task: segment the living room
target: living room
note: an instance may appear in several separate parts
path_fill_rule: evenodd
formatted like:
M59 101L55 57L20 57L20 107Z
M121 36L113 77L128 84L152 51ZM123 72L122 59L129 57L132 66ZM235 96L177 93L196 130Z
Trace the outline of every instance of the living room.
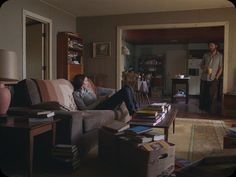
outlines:
M224 26L224 49L223 92L225 94L235 92L236 88L235 74L236 68L236 63L234 59L236 56L236 52L234 49L236 42L236 37L234 34L236 27L236 13L235 6L230 2L226 0L222 0L223 5L216 7L214 1L210 1L213 6L195 8L194 6L201 4L200 2L193 2L191 9L186 10L170 1L168 6L174 7L177 9L165 11L152 9L149 11L141 8L135 12L132 12L134 4L138 3L133 1L129 2L125 1L122 7L128 5L126 9L130 8L130 10L122 12L116 14L110 11L106 14L102 14L103 10L96 14L95 13L96 6L100 6L101 9L116 9L114 4L102 4L95 1L89 5L92 10L85 9L86 6L81 6L81 9L75 5L75 1L71 1L71 6L67 7L67 3L63 4L52 0L24 0L20 1L14 0L9 0L2 5L0 11L0 22L1 26L0 31L0 49L5 49L15 51L18 59L18 80L25 79L25 67L23 29L24 24L23 15L23 11L31 12L52 21L52 27L50 53L51 68L50 72L49 79L57 79L57 34L64 31L78 33L84 41L84 72L89 75L99 74L103 74L107 76L104 82L104 86L117 89L121 87L121 72L119 64L119 58L121 58L121 32L129 26L142 28L147 27L171 28L201 26L205 27L212 26ZM111 55L103 58L93 58L92 49L92 42L111 42ZM235 114L235 110L231 105L230 110L224 111L229 114L234 118Z

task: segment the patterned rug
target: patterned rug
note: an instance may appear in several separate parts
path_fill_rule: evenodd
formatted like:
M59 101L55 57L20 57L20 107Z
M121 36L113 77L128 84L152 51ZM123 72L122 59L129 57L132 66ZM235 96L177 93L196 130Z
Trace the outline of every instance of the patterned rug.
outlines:
M198 160L212 153L220 151L223 149L223 136L225 135L226 127L223 121L219 120L194 119L180 118L176 118L175 132L173 135L172 128L171 126L169 133L169 141L175 144L176 146L176 157L186 159L192 161Z
M175 133L172 132L172 127L170 127L169 132L169 142L175 143L176 149L176 159L186 159L192 161L198 160L212 153L220 151L223 149L223 137L225 133L225 125L223 121L219 120L193 119L185 118L176 118ZM59 169L55 171L47 170L39 171L34 173L34 177L89 177L87 176L96 177L101 177L99 176L108 177L124 177L124 174L120 174L120 170L116 168L112 168L106 163L100 160L97 155L97 147L94 150L90 152L87 158L82 162L80 167L75 171L71 173L62 173L58 172ZM26 177L25 173L20 172L15 172L9 171L7 176L12 177ZM162 129L159 130L162 131Z

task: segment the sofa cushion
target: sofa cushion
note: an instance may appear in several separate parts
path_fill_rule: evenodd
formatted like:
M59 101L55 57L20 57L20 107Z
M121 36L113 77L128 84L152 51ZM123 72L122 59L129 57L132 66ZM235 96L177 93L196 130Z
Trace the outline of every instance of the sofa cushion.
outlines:
M68 80L62 79L58 79L56 80L36 80L36 82L38 86L40 92L41 98L43 102L53 101L57 101L58 102L66 108L70 110L71 111L76 110L76 108L77 108L72 94L74 90L72 85Z
M83 128L84 132L88 132L94 129L97 129L106 124L110 123L114 120L115 116L115 115L114 111L108 110L83 110L85 111L80 111L82 112L83 122Z
M17 83L14 87L14 92L11 105L13 106L24 107L25 107L40 103L41 101L41 99L39 91L37 85L34 80L30 79L25 79Z

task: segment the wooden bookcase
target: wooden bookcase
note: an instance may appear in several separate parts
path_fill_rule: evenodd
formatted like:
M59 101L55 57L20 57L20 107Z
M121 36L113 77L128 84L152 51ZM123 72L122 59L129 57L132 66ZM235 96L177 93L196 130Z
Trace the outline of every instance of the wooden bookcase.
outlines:
M76 74L82 74L84 73L83 62L83 41L78 34L69 32L59 32L57 38L57 78L64 78L71 81Z
M144 75L151 74L152 76L151 83L150 81L151 86L149 90L150 91L150 95L154 97L161 97L163 94L165 88L165 84L166 76L165 77L166 69L166 60L165 55L161 54L157 55L153 55L141 56L139 59L138 68L139 66L139 72L146 74Z

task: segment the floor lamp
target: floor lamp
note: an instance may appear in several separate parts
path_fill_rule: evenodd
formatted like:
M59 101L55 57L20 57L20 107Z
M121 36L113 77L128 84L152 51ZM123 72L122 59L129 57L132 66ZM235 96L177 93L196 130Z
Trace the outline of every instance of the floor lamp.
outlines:
M7 112L10 104L11 99L11 95L10 91L4 84L10 81L17 81L18 79L18 63L17 56L15 52L3 49L0 49L0 118L5 117L7 116Z

